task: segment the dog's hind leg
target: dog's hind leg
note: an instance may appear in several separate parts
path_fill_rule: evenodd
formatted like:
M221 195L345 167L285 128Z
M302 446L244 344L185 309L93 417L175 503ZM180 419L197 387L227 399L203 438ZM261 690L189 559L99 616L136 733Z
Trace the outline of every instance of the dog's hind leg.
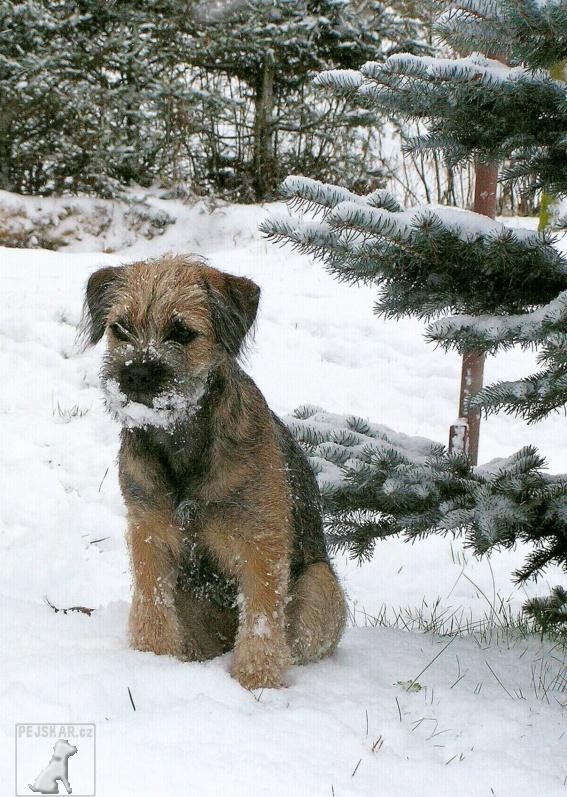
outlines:
M346 604L344 594L336 576L329 564L325 562L317 562L307 567L299 577L292 588L292 598L286 610L288 642L294 664L302 664L319 659L331 653L338 644L346 623Z

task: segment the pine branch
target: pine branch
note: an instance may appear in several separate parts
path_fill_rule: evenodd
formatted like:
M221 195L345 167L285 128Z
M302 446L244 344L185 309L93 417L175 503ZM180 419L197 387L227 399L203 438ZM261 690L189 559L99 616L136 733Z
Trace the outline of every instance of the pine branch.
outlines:
M554 335L562 335L567 333L567 291L563 291L550 302L529 313L513 315L484 315L472 316L463 314L438 320L429 326L426 333L426 339L446 349L455 348L460 352L469 351L483 351L492 353L516 345L527 347L544 344Z
M535 624L542 632L547 633L558 630L563 632L567 631L567 590L560 586L556 586L551 591L550 595L546 597L537 597L529 600L524 604L523 609L533 620Z
M484 388L472 397L468 404L470 409L482 410L487 416L500 411L523 418L529 423L537 422L565 405L567 398L567 368L554 370L549 369L520 380L498 382Z

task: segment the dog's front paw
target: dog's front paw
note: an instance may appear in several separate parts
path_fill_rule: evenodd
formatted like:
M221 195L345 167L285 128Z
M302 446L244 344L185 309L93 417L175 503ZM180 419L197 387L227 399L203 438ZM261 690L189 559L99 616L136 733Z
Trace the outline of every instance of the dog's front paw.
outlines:
M287 686L284 676L286 667L290 664L291 658L284 638L278 641L272 640L267 644L267 640L251 635L242 638L235 647L231 666L231 674L245 689L278 688Z
M129 637L131 647L142 652L152 652L158 655L168 655L180 658L184 658L184 648L180 629L177 617L174 611L166 613L154 613L144 610L144 605L133 604L129 620Z

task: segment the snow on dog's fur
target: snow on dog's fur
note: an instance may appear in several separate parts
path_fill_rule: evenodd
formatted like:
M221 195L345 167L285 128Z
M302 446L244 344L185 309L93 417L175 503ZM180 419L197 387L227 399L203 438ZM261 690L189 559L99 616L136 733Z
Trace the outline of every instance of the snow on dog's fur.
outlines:
M134 593L130 617L131 644L138 649L193 660L207 659L233 648L232 673L245 688L282 686L288 663L312 661L330 653L339 641L345 622L345 599L325 549L318 487L310 466L285 425L270 410L255 383L239 368L238 355L255 320L260 290L251 280L217 271L194 257L166 256L158 260L138 262L121 268L104 268L89 277L86 300L86 332L93 344L107 332L108 346L101 375L108 408L123 426L119 465L120 484L128 510L128 537L134 577Z

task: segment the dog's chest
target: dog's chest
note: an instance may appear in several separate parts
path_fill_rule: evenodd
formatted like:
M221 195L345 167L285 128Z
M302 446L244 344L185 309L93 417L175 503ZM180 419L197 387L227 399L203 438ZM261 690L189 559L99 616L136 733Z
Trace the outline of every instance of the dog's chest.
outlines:
M231 609L235 607L237 602L237 583L235 579L225 574L217 565L205 548L197 545L184 551L178 578L178 588L188 593L198 601L210 603L219 608Z
M209 602L220 608L232 608L236 607L237 591L236 579L226 574L218 565L204 541L203 528L206 523L209 509L205 501L187 499L179 504L176 514L182 528L183 540L183 551L177 586L199 601Z
M144 471L151 485L150 495L144 495L135 481L127 476L122 477L122 485L131 500L140 505L159 505L165 493L171 502L174 522L179 526L183 541L183 553L178 579L178 587L192 595L196 600L210 602L221 608L233 608L236 602L237 592L235 580L222 571L205 544L203 530L211 516L223 515L223 502L212 502L206 499L210 496L212 435L206 424L194 424L191 429L179 430L174 436L162 431L146 430L129 438L134 448L132 453L143 460L145 464Z
M124 450L127 457L132 456L139 464L144 473L151 492L159 499L159 493L165 493L170 496L175 507L187 499L199 499L209 475L211 458L210 453L210 437L206 434L207 430L195 426L192 430L169 435L168 431L151 429L136 430L132 433L126 433Z

